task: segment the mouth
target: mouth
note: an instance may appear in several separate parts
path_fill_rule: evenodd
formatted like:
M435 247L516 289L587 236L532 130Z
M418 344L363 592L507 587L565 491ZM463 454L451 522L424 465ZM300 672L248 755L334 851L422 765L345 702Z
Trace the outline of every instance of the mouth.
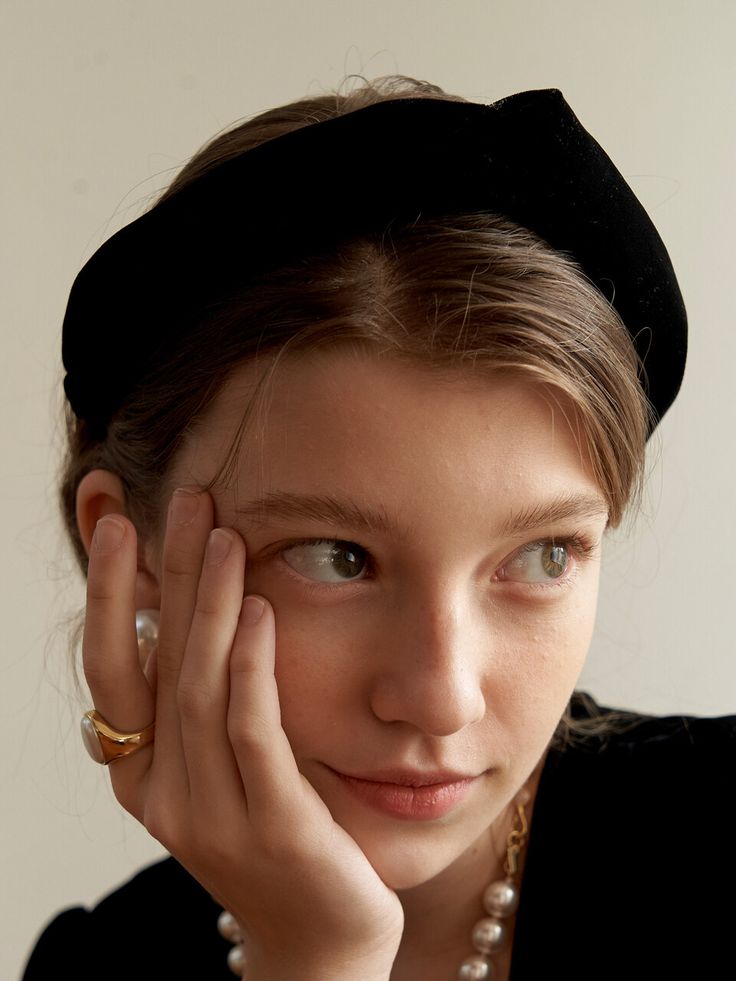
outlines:
M449 772L432 773L406 770L387 770L365 776L348 775L336 770L331 770L343 787L355 798L377 811L399 819L415 821L428 821L440 818L450 813L468 794L480 777Z

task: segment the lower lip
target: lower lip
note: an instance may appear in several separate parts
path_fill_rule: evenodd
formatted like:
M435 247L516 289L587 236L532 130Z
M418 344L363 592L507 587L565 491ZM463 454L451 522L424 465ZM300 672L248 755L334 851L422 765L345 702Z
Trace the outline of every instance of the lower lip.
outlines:
M414 787L364 780L337 773L338 777L349 790L362 801L382 813L405 820L420 821L429 821L443 817L459 804L467 795L476 778L469 778L453 782Z

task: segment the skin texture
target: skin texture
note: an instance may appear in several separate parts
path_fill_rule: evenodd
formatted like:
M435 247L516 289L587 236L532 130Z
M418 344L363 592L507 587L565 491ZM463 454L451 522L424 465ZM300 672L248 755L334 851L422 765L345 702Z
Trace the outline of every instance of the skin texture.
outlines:
M155 745L109 768L118 799L250 929L252 944L249 977L339 977L452 978L465 955L484 886L501 873L514 796L524 784L535 791L550 739L579 676L591 640L597 597L601 538L607 522L605 502L569 424L570 407L519 378L452 373L442 376L362 354L331 350L281 365L268 399L249 426L233 479L209 493L176 496L196 511L183 525L164 520L157 540L137 542L117 476L100 470L87 475L78 490L78 522L91 556L84 663L96 708L116 727L134 730L157 718ZM433 820L403 819L365 804L336 773L368 777L396 767L425 774L448 770L474 778L461 802ZM255 370L248 365L236 372L178 455L170 483L196 492L217 473L253 389ZM329 496L392 519L392 527L365 529L346 514L342 520L239 511L250 501L274 492ZM143 674L137 664L133 615L140 606L162 608L158 659ZM510 532L508 519L566 495L598 503L584 514L533 521ZM122 545L106 550L91 545L95 524L105 515L125 531ZM540 540L566 545L563 575L551 575ZM244 593L267 600L263 618L247 625L240 607ZM213 566L202 561L211 528L231 550ZM353 545L333 556L319 538Z

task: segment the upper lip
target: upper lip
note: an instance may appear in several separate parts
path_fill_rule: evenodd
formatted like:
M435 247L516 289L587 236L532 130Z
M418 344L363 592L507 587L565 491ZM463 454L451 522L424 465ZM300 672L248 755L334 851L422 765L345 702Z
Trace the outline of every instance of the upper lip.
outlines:
M406 768L387 768L365 773L349 773L338 770L333 771L340 776L375 783L384 783L416 788L435 785L448 784L474 779L477 775L448 770L424 771Z

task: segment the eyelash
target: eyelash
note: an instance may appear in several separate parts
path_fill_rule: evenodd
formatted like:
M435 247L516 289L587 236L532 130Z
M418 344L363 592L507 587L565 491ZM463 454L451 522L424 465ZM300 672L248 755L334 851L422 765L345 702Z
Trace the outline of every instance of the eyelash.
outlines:
M570 554L574 563L572 571L567 570L563 575L545 582L535 583L516 582L512 580L495 580L505 582L535 591L547 591L552 588L565 588L574 584L581 565L597 551L598 544L582 532L576 532L570 535L558 536L539 539L523 546L515 551L510 558L521 553L534 551L538 548L549 545L564 547Z
M531 553L542 546L553 545L564 547L571 555L574 561L573 572L566 571L562 576L538 583L530 582L517 582L513 580L493 580L499 582L506 582L527 590L548 592L552 588L563 588L571 586L577 577L579 566L597 551L598 543L582 532L575 532L569 535L542 538L526 544L515 550L508 559L506 565L516 556L525 552ZM297 578L307 592L318 592L324 595L324 591L344 590L346 586L371 579L374 565L371 553L357 542L331 538L305 538L285 542L274 554L281 557L288 550L305 545L334 544L348 546L357 546L366 556L366 574L359 579L347 580L341 583L333 583L310 580L296 571L284 560L288 576Z

